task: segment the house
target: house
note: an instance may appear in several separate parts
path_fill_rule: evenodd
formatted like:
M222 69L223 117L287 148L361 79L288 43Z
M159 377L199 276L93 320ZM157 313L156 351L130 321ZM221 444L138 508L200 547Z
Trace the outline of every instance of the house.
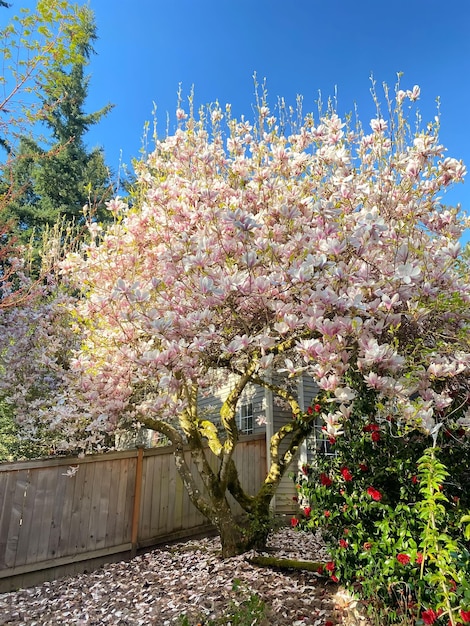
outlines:
M246 435L265 433L266 438L267 462L267 467L270 467L270 437L284 424L292 420L292 411L276 398L271 390L254 384L248 384L245 388L240 399L238 409L238 427L241 434ZM303 464L309 462L315 452L327 452L327 441L322 435L321 424L303 444L284 476L278 488L273 505L278 513L290 513L294 511L295 507L293 498L296 494L295 483L292 476L297 474ZM224 400L229 395L234 378L228 377L227 382L201 397L199 401L199 411L205 418L220 426L220 409ZM312 377L305 374L296 381L297 392L300 408L305 411L316 396L318 389ZM276 378L281 378L281 374L273 374L272 383L276 384Z

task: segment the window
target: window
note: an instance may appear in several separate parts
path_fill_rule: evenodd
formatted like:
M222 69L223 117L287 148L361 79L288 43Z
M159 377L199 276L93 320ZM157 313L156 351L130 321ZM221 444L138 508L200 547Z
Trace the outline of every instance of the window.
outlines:
M253 403L248 403L246 404L242 404L239 410L239 429L242 434L253 434Z
M327 455L336 455L335 451L329 440L327 435L323 429L323 421L319 420L315 425L312 433L307 439L307 446L309 451L314 454Z

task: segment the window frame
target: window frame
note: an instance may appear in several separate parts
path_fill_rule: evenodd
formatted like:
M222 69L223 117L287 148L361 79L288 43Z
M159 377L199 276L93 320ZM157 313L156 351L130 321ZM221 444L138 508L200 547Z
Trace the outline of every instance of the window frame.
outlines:
M240 434L246 435L250 435L254 433L254 419L253 402L245 402L240 405L238 412L238 427Z

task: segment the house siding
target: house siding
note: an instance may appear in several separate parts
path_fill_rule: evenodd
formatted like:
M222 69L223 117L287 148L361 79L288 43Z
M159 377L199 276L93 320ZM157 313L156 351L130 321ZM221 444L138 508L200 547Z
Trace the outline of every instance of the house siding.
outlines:
M311 405L319 390L319 388L317 384L311 376L304 374L302 378L303 395L304 403L304 409Z
M275 502L276 510L280 513L290 514L298 509L294 499L296 492L295 486L298 473L301 466L311 455L310 449L314 447L315 443L307 440L300 448L286 471L276 492ZM302 378L298 383L298 399L301 410L306 410L312 403L318 392L318 386L312 377L304 373ZM283 424L292 419L292 413L289 407L274 401L273 415L274 431L275 433ZM273 383L282 383L282 378L278 373L273 376ZM288 446L286 442L284 449Z
M220 410L224 402L235 384L236 378L234 374L227 378L226 382L214 389L210 390L200 395L198 401L198 410L200 418L207 419L216 424L222 433L222 429L220 415ZM265 433L266 406L264 389L258 385L248 384L245 388L238 403L238 408L242 405L251 403L253 407L253 434Z

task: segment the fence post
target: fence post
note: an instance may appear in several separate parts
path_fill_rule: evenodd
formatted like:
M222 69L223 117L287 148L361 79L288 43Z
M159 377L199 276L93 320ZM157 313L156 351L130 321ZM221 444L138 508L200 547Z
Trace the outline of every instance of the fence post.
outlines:
M142 485L143 463L143 458L144 446L137 446L138 450L136 467L133 508L132 515L131 540L132 547L131 548L131 558L135 557L137 552L139 523L140 509Z

